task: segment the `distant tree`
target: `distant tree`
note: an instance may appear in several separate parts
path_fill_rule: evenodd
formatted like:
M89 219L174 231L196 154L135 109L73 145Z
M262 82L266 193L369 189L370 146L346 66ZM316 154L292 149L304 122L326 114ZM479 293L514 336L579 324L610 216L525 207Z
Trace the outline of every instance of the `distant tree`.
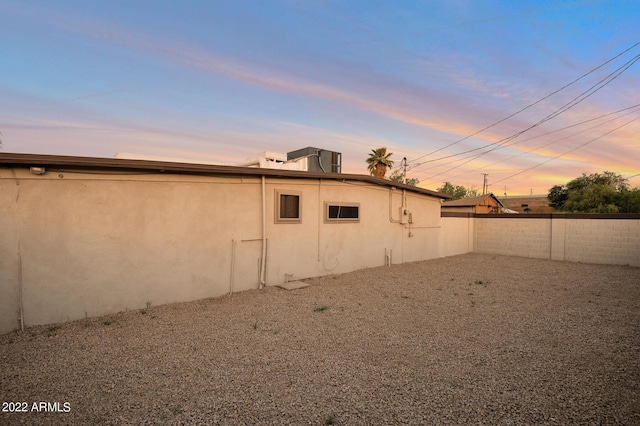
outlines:
M631 189L622 191L622 196L618 206L620 213L640 213L640 188L635 188Z
M472 198L478 196L478 189L471 187L467 187L466 190L465 198Z
M553 208L557 210L563 210L566 202L568 198L568 190L566 185L555 185L550 189L547 197L549 201L549 205Z
M591 213L640 213L640 188L630 189L626 180L621 175L606 171L602 173L585 174L563 185L556 185L551 188L547 197L552 207L558 211Z
M443 183L442 187L437 188L437 191L443 193L451 195L454 200L463 198L467 197L467 189L463 186L459 185L455 185L447 181Z
M387 153L387 147L381 147L383 148L373 149L366 161L368 165L368 170L370 174L376 177L383 178L385 177L387 168L391 168L394 162L390 158L393 153Z
M397 170L393 172L389 178L389 180L400 183L404 183L408 184L409 185L415 186L419 183L419 179L415 178L407 178L405 182L404 174L398 170Z

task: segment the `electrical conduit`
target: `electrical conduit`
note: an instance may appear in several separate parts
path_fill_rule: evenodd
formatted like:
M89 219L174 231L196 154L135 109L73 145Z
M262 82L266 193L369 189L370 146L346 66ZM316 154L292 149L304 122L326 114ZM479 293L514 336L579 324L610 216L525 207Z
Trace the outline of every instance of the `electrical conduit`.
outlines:
M265 287L266 283L266 253L267 249L266 234L266 177L261 175L262 199L262 250L260 272L260 284L259 289Z

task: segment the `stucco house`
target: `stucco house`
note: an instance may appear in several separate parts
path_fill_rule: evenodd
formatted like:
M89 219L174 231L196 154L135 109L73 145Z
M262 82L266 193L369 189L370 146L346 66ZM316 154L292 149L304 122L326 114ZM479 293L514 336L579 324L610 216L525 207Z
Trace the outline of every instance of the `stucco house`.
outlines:
M444 201L442 204L442 212L448 212L469 213L484 214L513 213L517 213L517 212L509 209L504 206L500 200L491 193L487 194L475 197Z
M302 278L347 272L359 269L439 257L440 205L448 195L371 176L138 160L0 153L0 333L25 326L60 322L172 302L189 301L278 284Z

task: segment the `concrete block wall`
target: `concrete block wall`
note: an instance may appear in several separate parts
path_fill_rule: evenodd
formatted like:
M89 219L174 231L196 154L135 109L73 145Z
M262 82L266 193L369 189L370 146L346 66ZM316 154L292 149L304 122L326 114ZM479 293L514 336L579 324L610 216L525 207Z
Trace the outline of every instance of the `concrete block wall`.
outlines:
M474 251L479 253L498 254L505 254L517 256L537 258L550 258L551 246L551 219L531 219L509 216L507 217L492 217L482 218L476 217L474 241Z
M640 266L640 215L564 214L532 214L528 215L468 215L469 229L473 229L472 248L466 252L472 251L480 253L498 254L588 263ZM452 239L445 235L449 232L445 225L454 220L443 213L443 237L448 240L447 249L442 251L443 255L461 254L469 247L464 241ZM463 217L457 217L455 221L457 227L462 227Z
M563 260L588 263L617 264L625 265L640 266L640 219L565 219L564 246L565 254Z

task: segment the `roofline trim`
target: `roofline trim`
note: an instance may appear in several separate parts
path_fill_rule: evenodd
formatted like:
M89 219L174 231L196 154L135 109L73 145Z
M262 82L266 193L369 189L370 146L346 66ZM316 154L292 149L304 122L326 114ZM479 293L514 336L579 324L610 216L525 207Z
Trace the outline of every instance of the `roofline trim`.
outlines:
M350 180L370 183L382 186L393 187L443 199L452 198L447 194L414 186L366 175L352 174L312 172L246 167L188 163L112 158L50 155L10 153L0 153L0 166L6 167L17 166L35 166L64 167L80 169L142 170L163 173L210 175L253 176L264 176L282 178L317 179Z

